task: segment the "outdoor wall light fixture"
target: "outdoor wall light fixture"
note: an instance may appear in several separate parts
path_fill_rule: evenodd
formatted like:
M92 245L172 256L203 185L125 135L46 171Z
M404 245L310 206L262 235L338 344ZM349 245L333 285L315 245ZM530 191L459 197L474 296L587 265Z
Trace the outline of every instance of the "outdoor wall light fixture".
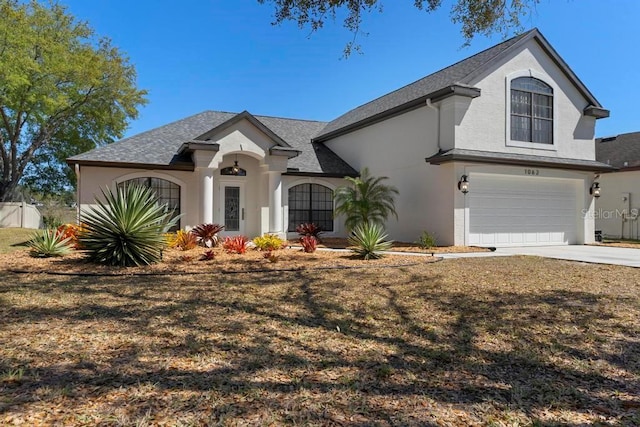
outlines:
M457 185L459 190L464 194L467 194L469 191L469 184L467 175L462 175Z
M237 160L235 160L232 168L232 172L235 176L236 175L239 173L240 169L239 165Z
M592 183L592 184L589 191L591 195L595 198L599 198L601 194L601 190L599 182L596 181Z

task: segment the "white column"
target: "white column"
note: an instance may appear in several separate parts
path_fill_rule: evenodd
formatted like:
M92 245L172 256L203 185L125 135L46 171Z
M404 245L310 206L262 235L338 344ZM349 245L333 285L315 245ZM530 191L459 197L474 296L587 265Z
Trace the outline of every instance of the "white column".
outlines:
M202 223L213 223L213 174L214 170L210 168L202 168L201 170L202 182L201 207Z
M270 233L276 234L280 234L283 232L282 225L282 191L281 172L269 172L269 200L270 224L269 222Z

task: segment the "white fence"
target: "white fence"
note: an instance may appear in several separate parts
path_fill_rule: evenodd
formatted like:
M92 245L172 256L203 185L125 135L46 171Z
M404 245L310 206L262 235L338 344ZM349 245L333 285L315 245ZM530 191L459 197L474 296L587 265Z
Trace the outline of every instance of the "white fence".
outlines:
M24 202L7 202L5 203L0 203L0 228L16 227L21 228L32 228L36 229L40 227L42 221L40 211L33 205L31 205Z

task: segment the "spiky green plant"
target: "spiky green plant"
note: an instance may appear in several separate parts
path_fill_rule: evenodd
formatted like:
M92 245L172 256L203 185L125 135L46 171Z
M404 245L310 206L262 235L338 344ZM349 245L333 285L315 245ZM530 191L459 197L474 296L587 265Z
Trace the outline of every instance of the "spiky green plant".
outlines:
M162 252L166 245L165 233L175 224L178 218L172 218L172 212L164 205L159 204L155 193L152 189L135 185L129 185L124 188L118 188L115 193L109 190L102 190L105 202L96 199L96 206L82 216L86 229L80 234L79 241L88 253L89 260L102 264L124 266L136 266L152 264L160 261L162 257Z
M359 224L355 226L349 239L349 243L353 246L352 251L365 260L382 258L384 255L379 252L389 250L392 246L392 241L387 241L387 235L384 229L380 224L374 223L367 223L363 224Z
M28 243L31 256L38 257L59 257L70 254L73 249L72 247L73 243L70 236L66 238L64 234L52 229L49 229L42 232L36 232Z
M357 225L362 224L373 223L382 224L391 215L398 217L395 207L395 201L394 197L400 193L394 186L390 186L383 183L388 177L371 177L367 167L361 170L360 177L344 177L352 185L336 188L334 197L336 204L335 213L345 215L345 224L349 230L353 230Z

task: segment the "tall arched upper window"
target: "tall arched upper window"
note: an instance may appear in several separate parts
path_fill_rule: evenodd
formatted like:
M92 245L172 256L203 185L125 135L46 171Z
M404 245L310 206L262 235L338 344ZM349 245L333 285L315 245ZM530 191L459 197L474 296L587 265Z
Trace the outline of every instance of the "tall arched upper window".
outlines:
M553 144L553 89L549 85L538 79L531 77L522 77L511 80L511 122L510 127L512 140L548 144Z
M170 181L164 179L152 177L143 177L141 178L136 178L118 183L118 188L123 188L129 185L139 185L153 189L157 196L159 203L168 205L168 208L174 212L174 217L180 215L180 186ZM180 229L179 220L171 230L174 231Z
M303 223L313 223L319 226L325 231L333 231L333 191L329 188L319 184L301 184L290 188L288 193L289 201L289 231L293 231L299 225Z

